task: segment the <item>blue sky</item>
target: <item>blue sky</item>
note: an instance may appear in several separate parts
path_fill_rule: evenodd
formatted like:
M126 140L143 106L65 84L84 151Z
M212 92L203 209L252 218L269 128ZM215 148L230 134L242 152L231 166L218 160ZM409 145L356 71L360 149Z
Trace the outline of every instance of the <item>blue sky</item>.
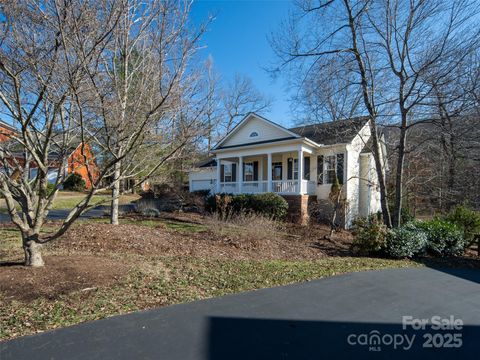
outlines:
M289 110L288 95L286 91L285 82L280 78L273 80L269 74L263 69L275 61L275 57L266 37L278 27L280 23L288 14L293 5L289 0L270 0L246 1L242 0L220 1L209 1L197 0L194 4L192 10L192 19L197 23L207 18L209 14L217 15L203 39L202 44L207 47L201 51L201 56L206 59L209 55L213 57L215 68L225 80L231 79L237 73L246 75L251 78L257 88L264 93L273 97L272 110L264 115L268 118L284 126L294 125Z

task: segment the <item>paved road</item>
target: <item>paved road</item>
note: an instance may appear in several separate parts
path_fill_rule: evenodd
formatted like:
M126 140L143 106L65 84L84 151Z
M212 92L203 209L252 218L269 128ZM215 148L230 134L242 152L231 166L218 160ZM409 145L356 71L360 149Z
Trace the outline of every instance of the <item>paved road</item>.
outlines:
M459 359L478 359L480 338L480 270L459 270L445 271L423 268L375 271L350 274L290 286L267 289L115 317L20 339L1 344L0 359L127 359L224 360L341 359L345 358L366 359L446 359L454 356ZM436 316L447 318L452 316L463 321L463 329L445 330L433 330L430 323L424 330L402 329L402 315L426 320ZM431 333L433 348L422 348L429 338ZM459 338L462 343L459 348L443 347L460 345ZM369 339L372 345L361 345ZM377 346L374 339L381 339Z
M80 216L80 219L100 218L106 214L109 214L110 206L100 205L88 211ZM48 220L61 220L66 218L70 211L70 209L58 209L54 210L50 210L48 216ZM122 204L119 208L120 213L124 212L131 212L135 209L133 204ZM0 223L6 223L11 221L9 215L0 213Z
M61 220L66 218L70 210L66 210L60 209L58 210L51 210L49 213L47 218L50 220ZM80 216L80 219L97 218L102 217L105 213L106 212L102 209L93 209ZM0 223L7 223L11 221L9 215L7 214L0 214Z

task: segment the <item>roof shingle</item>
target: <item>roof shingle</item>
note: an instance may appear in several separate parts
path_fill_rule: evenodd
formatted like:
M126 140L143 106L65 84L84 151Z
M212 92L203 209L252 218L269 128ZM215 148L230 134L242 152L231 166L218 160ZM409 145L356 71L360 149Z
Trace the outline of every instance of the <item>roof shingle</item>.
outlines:
M368 121L368 117L358 117L351 119L320 123L309 125L291 128L289 130L303 137L305 137L319 144L330 145L351 142L353 139Z

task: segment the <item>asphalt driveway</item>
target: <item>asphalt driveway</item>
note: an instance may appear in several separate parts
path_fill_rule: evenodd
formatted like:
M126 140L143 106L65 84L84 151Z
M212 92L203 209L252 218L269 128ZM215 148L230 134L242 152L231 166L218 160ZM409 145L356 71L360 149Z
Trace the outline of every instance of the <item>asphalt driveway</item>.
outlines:
M300 284L256 291L125 315L22 338L0 344L0 359L165 359L192 360L340 359L344 358L367 359L375 358L388 359L446 359L454 356L460 359L478 359L480 339L480 270L439 270L421 268L376 271L348 274Z

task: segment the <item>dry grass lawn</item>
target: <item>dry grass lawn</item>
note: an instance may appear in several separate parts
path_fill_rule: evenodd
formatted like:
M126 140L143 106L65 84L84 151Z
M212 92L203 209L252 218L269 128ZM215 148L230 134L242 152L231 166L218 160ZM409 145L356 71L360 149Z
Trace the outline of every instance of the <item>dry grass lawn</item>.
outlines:
M213 218L186 214L182 215L166 215L159 219L125 218L120 226L111 226L104 220L79 221L65 236L44 248L45 267L36 269L21 267L22 253L18 234L11 225L0 226L0 319L0 339L7 339L123 313L266 287L289 284L347 272L396 267L420 266L414 261L356 257L350 253L349 246L352 239L348 232L338 233L333 242L322 239L328 229L322 226L303 227L290 224L281 226L268 221L243 218L228 224Z

